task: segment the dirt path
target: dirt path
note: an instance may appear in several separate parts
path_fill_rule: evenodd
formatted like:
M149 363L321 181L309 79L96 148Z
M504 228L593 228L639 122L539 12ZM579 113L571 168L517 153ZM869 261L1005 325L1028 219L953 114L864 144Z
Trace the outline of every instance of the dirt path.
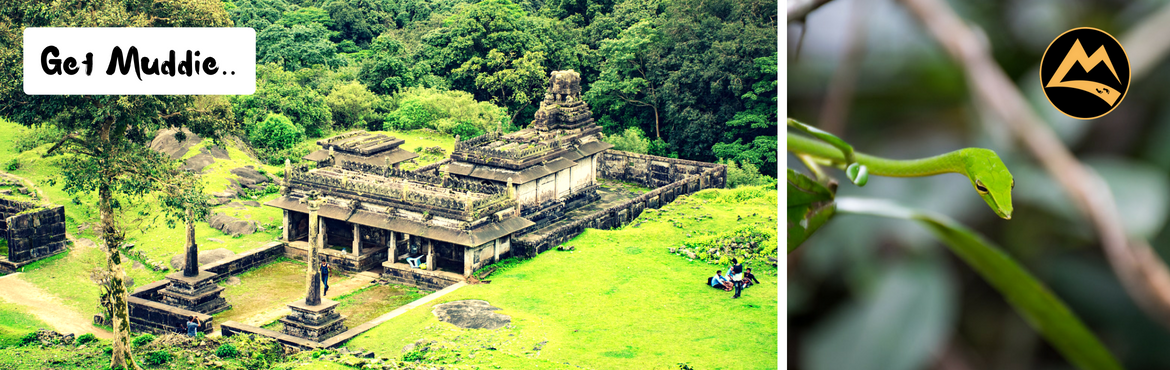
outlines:
M92 325L92 319L67 307L60 299L21 278L22 273L14 273L0 277L0 298L8 302L26 306L27 310L42 321L49 324L57 331L63 333L72 333L79 335L86 333L92 333L99 338L108 339L112 337L111 333Z

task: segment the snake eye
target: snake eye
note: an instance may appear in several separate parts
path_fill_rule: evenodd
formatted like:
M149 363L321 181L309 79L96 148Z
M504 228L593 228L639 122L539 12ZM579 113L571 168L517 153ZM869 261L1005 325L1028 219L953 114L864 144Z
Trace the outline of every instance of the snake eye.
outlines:
M983 185L981 181L977 180L975 185L979 193L984 194L988 193L988 189Z
M1011 189L1014 189L1014 178L1011 183Z

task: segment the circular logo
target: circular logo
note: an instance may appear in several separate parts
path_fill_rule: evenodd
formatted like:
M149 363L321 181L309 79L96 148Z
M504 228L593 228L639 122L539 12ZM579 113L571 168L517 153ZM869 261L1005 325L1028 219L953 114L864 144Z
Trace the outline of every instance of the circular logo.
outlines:
M1077 119L1094 119L1106 115L1120 104L1125 95L1130 83L1130 65L1124 49L1114 37L1098 28L1082 27L1066 31L1051 42L1043 55L1040 70L1040 80L1047 98L1052 105L1064 114Z

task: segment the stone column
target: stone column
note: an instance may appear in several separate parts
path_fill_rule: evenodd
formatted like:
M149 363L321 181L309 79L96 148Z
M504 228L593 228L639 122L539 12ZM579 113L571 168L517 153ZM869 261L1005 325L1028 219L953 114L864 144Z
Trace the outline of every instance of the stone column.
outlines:
M319 233L317 234L318 242L318 248L328 248L327 239L327 235L328 229L326 224L323 220L319 220ZM311 220L310 222L310 228L313 228ZM312 235L309 237L312 238Z
M307 292L305 303L309 306L315 306L321 304L320 268L318 258L318 251L320 247L320 241L319 237L323 228L317 214L323 201L314 194L310 194L308 202L309 218L309 250L307 256Z
M186 240L187 244L186 249L186 261L183 273L184 276L189 277L193 277L199 275L198 263L197 259L198 253L198 248L195 241L194 220L194 208L188 207L186 211L187 220L186 221Z
M493 263L498 262L499 258L501 239L496 239L493 244L493 253L494 251ZM509 236L504 236L507 237Z
M427 270L431 271L435 270L433 254L433 243L431 239L426 239L427 245L427 259L426 257Z
M473 256L475 251L470 247L463 246L463 253L464 271L463 273L465 277L470 277L473 271Z
M389 231L388 254L388 262L392 263L396 262L397 251L396 246L397 246L396 233L393 231Z
M290 223L290 210L283 210L282 215L283 213L283 226L282 237L285 242L290 241L291 232L290 231L291 226Z
M354 237L353 244L353 254L355 257L360 256L360 247L362 242L361 238L360 225L355 223L353 226L353 233Z

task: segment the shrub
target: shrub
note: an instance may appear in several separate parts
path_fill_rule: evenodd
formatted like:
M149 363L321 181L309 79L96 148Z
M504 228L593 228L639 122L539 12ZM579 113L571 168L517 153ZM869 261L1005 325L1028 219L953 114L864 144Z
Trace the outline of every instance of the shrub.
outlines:
M473 138L482 135L484 131L470 123L465 122L461 122L455 126L452 130L451 134L457 135L463 140Z
M292 147L301 141L304 134L303 130L292 123L285 115L270 113L265 120L254 127L249 138L253 144L262 147L271 149L280 150Z
M624 151L643 154L647 154L650 147L650 140L645 137L644 133L640 128L634 127L629 127L620 135L606 135L606 141L613 145L615 150L619 150Z
M26 334L20 338L20 345L23 346L39 343L36 332L31 332Z
M409 130L427 128L446 134L456 134L457 130L471 136L484 132L493 131L510 121L505 109L488 102L479 102L469 93L461 91L446 91L429 88L409 88L395 95L386 105L389 112L384 118L384 130Z
M215 353L218 357L225 358L231 358L236 357L239 353L235 346L230 343L225 343L216 349Z
M334 86L331 92L326 98L326 102L332 111L334 122L344 127L364 126L364 120L373 110L373 105L379 98L368 90L366 86L356 81L351 81L349 84Z
M726 180L728 189L743 186L762 186L776 184L775 179L769 176L760 173L757 166L749 162L738 163L730 160L722 160L718 162L727 166L727 171Z
M13 158L13 159L6 163L5 167L7 171L14 171L22 167L21 166L21 165L17 158Z
M155 366L163 364L173 359L174 355L169 352L165 350L158 350L156 351L148 352L145 357L144 362L149 365Z
M13 146L16 152L18 153L30 150L42 145L50 143L55 143L63 138L64 132L54 126L48 125L42 125L23 132L17 135Z
M82 335L77 338L76 343L78 345L83 345L92 342L96 341L97 339L95 335L91 333L87 333Z
M144 334L131 340L133 347L140 347L150 343L155 339L155 336L151 334Z

